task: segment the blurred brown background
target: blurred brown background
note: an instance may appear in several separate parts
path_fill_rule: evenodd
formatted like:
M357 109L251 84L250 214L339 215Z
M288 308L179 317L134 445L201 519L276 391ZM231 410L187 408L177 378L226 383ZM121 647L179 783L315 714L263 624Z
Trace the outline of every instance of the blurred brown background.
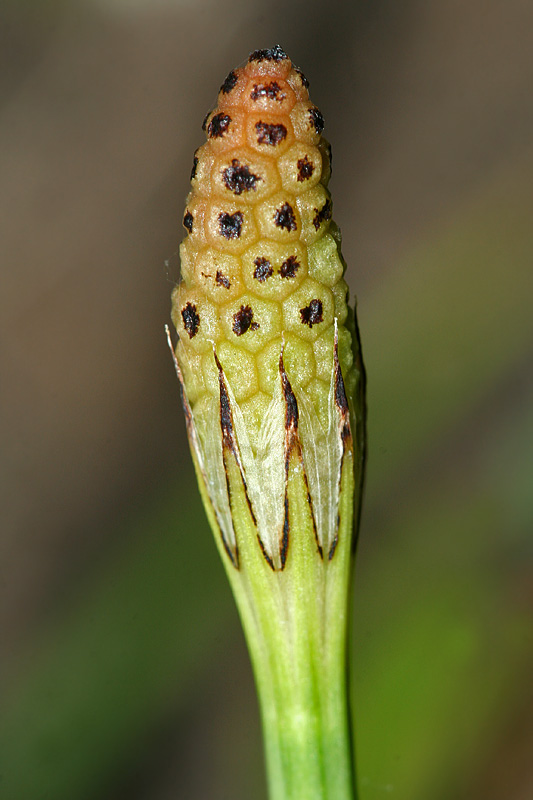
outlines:
M311 80L310 95L323 112L334 155L333 199L358 310L369 379L370 461L354 603L354 689L361 799L434 800L525 800L533 795L531 666L533 475L533 101L533 5L527 0L495 2L296 2L280 5L182 0L4 0L0 14L0 483L2 522L0 537L0 795L8 800L265 798L259 723L251 674L235 611L197 498L173 369L164 338L170 291L179 274L177 250L193 151L204 140L200 125L228 71L255 49L279 42Z

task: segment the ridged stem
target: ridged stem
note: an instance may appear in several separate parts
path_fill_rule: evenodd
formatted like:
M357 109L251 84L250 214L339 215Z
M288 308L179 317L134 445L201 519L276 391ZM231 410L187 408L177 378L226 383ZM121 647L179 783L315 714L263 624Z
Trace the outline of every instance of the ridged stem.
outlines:
M279 646L273 652L265 641L258 656L253 659L262 713L268 774L271 800L354 800L354 781L347 695L347 676L343 654L327 640L322 644L310 641L307 630L301 642L283 652ZM312 613L308 615L308 624L314 626L317 622Z
M250 651L259 698L263 727L270 800L354 800L356 796L347 684L346 644L349 588L352 557L351 525L352 519L353 473L346 469L340 511L343 522L336 551L331 560L319 554L311 523L301 476L296 471L289 482L293 507L289 553L285 569L273 571L262 554L242 494L235 492L232 504L233 517L238 521L240 568L235 570L224 553L224 561L236 599Z

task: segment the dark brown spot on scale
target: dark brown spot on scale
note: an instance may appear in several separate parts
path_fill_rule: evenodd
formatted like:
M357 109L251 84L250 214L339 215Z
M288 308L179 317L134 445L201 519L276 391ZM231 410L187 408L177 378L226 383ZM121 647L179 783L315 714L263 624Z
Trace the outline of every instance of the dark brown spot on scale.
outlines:
M212 113L212 110L208 111L203 120L202 125L202 130L206 131L207 122L211 113Z
M325 202L324 205L320 211L316 208L314 209L316 213L313 219L313 224L316 230L318 230L322 222L331 219L332 213L332 206L331 201L328 197Z
M287 54L283 50L280 45L276 45L272 48L268 49L260 49L251 53L248 59L249 62L257 61L259 62L264 60L271 61L280 61L288 58Z
M223 274L220 270L217 270L214 279L215 284L223 287L227 289L231 288L231 283L228 277ZM209 279L213 279L213 276L210 274L202 271L201 274L204 278Z
M184 216L183 220L183 224L186 229L191 233L193 229L193 224L194 220L193 216L189 210L187 210Z
M308 305L300 310L301 322L308 325L310 327L323 321L323 306L321 300L317 299L312 299Z
M298 68L294 68L296 73L298 74L301 80L302 84L305 88L309 88L309 82L307 78L303 72L299 69Z
M224 183L228 189L237 195L251 190L255 190L257 181L262 179L260 177L252 173L247 165L243 164L237 159L232 159L231 165L226 168L222 173Z
M191 171L190 179L191 181L196 177L197 169L197 168L199 161L198 157L195 154L193 160L193 165Z
M297 179L299 183L310 178L314 171L314 166L313 162L311 162L306 154L303 158L297 161L298 173Z
M261 144L267 144L273 146L277 145L287 137L287 128L282 124L270 124L259 121L254 125L257 132L257 141Z
M238 336L241 336L249 330L253 331L259 329L259 323L253 321L253 311L251 307L247 305L246 306L242 305L239 311L233 315L234 322L232 328L233 332Z
M190 339L191 339L197 334L200 323L200 318L197 312L196 306L189 302L184 307L181 312L184 327L188 334Z
M226 276L219 270L216 271L215 280L216 284L225 288L228 289L230 288L231 284L227 276Z
M228 94L235 86L237 82L238 77L232 69L229 73L225 79L219 90L225 94Z
M239 238L241 234L243 220L243 216L242 212L236 212L232 214L221 212L218 217L220 234L225 238L229 240Z
M230 116L221 112L212 117L207 128L207 133L210 138L218 138L223 136L227 131L231 122Z
M285 202L281 207L282 208L276 210L274 216L275 223L277 227L290 231L295 231L297 227L295 215L293 210L289 203Z
M264 97L282 102L286 95L282 93L282 89L276 81L273 81L268 84L255 84L249 98L256 102L260 98Z
M273 273L273 269L269 261L264 257L259 257L254 260L256 267L254 274L254 278L260 282L265 282Z
M324 118L320 110L316 107L312 107L309 111L309 115L311 123L315 129L318 134L321 134L324 128Z
M279 272L282 278L294 278L300 265L295 255L291 255L281 266Z

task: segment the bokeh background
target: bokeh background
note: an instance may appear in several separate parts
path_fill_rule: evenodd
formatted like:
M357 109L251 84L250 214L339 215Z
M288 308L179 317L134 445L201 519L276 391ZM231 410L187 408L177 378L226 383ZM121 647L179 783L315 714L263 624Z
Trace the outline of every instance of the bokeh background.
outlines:
M353 694L361 800L525 800L533 796L533 636L533 100L533 5L527 0L452 2L335 0L277 3L201 0L2 0L0 27L0 403L1 534L0 541L0 796L6 800L266 800L259 721L251 672L239 622L195 489L175 375L164 337L171 288L179 276L177 249L193 151L203 140L200 124L227 72L254 49L280 43L310 79L312 100L322 109L334 153L333 197L352 289L356 292L368 375L370 459L353 601Z

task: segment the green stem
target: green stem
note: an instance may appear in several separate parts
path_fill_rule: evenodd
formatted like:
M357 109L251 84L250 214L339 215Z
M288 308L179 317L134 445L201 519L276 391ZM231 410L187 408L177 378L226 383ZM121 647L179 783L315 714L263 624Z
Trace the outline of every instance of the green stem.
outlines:
M273 617L268 603L256 602L255 615L239 603L252 658L260 702L271 800L355 800L354 775L347 686L347 673L344 642L345 624L336 619L331 629L327 630L327 613L318 618L317 613L326 598L291 598L291 586L280 586L295 603L290 614L290 605L285 606L285 614ZM279 583L288 583L282 573L275 576Z
M271 800L350 800L354 797L352 760L346 699L346 684L345 675L317 673L321 666L316 665L311 686L302 686L296 679L266 687L264 680L259 684Z
M226 564L247 638L258 691L263 727L270 800L355 800L356 794L348 695L346 646L349 587L352 561L351 536L342 535L333 559L320 558L309 520L301 509L295 509L294 519L299 523L293 527L287 567L282 571L272 571L261 554L253 528L240 527L241 541L248 538L248 545L241 547L241 567L238 571ZM347 499L344 514L343 535L351 530L351 500ZM234 513L242 521L245 515Z

